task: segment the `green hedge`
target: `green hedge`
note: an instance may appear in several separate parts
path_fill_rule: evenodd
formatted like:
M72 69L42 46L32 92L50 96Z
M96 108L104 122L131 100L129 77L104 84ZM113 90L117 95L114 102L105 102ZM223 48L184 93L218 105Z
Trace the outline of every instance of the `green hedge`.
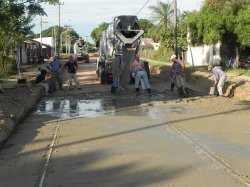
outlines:
M174 52L170 49L165 49L160 47L159 50L156 51L156 50L146 48L142 48L141 52L141 56L143 56L145 58L151 59L153 60L166 61L168 62L170 58L173 53Z
M9 75L15 74L17 73L17 69L16 65L15 58L14 58L11 56L5 56L5 55L1 58L0 63L0 79L6 78Z

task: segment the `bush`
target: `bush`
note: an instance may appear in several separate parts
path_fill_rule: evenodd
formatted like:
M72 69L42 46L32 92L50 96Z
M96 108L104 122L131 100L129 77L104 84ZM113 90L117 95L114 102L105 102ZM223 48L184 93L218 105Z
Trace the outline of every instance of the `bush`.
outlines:
M8 75L15 74L17 71L16 62L14 57L10 56L6 56L4 55L2 59L0 61L0 77L1 79L6 77Z
M168 49L160 47L159 50L156 51L151 49L142 49L142 52L141 53L143 57L154 60L165 61L169 61L170 57L173 53L173 50L172 49Z
M154 50L154 49L153 45L145 45L147 46L143 46L142 49L143 50Z

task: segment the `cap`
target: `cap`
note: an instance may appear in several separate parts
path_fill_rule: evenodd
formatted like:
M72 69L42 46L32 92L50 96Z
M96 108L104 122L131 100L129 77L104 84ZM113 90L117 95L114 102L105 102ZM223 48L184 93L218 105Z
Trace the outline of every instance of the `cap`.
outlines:
M176 59L176 55L173 54L170 59L172 59L170 60Z
M213 65L211 64L209 64L208 67L208 71L211 71L213 69Z

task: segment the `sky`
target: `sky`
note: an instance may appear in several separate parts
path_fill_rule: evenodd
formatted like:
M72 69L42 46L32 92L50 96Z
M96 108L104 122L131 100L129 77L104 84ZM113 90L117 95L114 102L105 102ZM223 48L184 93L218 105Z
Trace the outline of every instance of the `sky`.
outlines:
M84 38L90 42L92 42L90 35L91 31L99 25L104 22L108 23L112 22L113 18L120 15L135 15L146 3L146 6L136 15L140 19L151 19L151 10L147 7L151 5L156 5L157 0L151 0L147 3L148 0L61 0L60 13L60 26L67 25L72 27L80 36ZM59 7L57 4L56 6L52 5L42 4L42 6L47 14L47 16L42 16L42 28L43 30L55 25L59 25ZM199 10L202 4L202 0L177 0L177 5L178 9L182 11L189 10ZM36 33L40 33L40 21L40 17L36 17L34 20L34 24L36 25L33 30ZM162 0L160 1L172 3L174 0Z

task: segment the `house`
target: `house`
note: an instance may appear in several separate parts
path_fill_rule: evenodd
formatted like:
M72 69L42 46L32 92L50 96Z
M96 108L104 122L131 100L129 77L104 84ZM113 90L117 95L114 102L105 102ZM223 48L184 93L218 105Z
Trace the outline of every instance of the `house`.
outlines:
M34 39L29 39L25 40L22 44L17 47L16 52L16 57L19 64L35 64L42 63L44 59L44 58L48 58L54 54L53 42L53 38L52 37L48 37L46 38L42 38L43 45L41 47L41 42L40 38Z
M54 56L54 48L55 42L53 38L54 37L45 37L41 38L38 38L32 39L38 42L42 43L42 55L44 58L48 58L52 56L53 54Z
M41 44L38 42L34 40L30 39L26 40L22 43L22 44L17 47L15 51L16 51L16 59L18 64L33 64L40 63L41 59Z
M152 40L154 39L148 38L142 38L142 40L141 45L144 46L151 46L155 49L153 50L158 50L160 46L160 43L156 43Z

